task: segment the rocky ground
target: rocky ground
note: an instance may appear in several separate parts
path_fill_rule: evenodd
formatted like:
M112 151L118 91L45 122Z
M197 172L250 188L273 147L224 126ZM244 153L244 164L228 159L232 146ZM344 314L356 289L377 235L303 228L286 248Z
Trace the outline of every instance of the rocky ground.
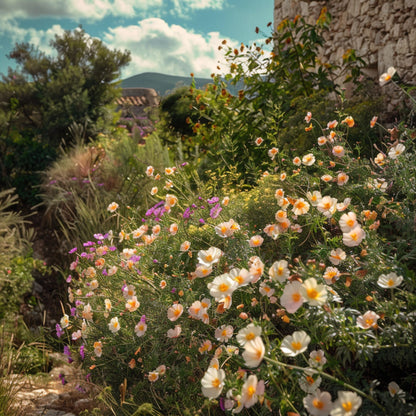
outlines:
M34 376L14 375L13 382L18 390L16 397L16 416L77 416L81 412L85 410L91 410L100 406L98 402L95 398L97 391L95 387L91 384L86 382L85 377L79 367L66 364L66 357L58 353L54 353L50 355L53 362L53 367L49 374L45 377Z

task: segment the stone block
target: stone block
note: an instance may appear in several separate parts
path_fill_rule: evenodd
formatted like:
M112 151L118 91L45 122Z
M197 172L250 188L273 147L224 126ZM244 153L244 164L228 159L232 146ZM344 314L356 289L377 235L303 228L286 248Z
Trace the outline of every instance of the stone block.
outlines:
M415 52L416 50L416 28L415 28L411 30L408 36L409 44L409 48L410 50Z
M361 7L360 0L351 0L349 3L347 11L352 17L356 18L360 15Z
M307 2L303 1L301 1L300 4L300 12L301 16L305 17L309 17L310 15L309 4Z
M393 37L398 38L400 35L401 29L401 25L399 24L395 24L392 29L391 33Z
M396 53L401 56L402 56L408 53L409 51L409 46L408 37L406 36L404 37L399 39L397 43L396 49Z
M390 15L390 6L389 2L384 2L381 8L379 16L381 21L386 20Z

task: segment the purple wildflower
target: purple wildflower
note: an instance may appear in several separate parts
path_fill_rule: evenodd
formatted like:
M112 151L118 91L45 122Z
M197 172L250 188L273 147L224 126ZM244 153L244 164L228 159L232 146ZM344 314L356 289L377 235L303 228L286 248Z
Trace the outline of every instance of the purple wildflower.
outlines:
M70 249L68 253L71 254L72 254L77 251L77 247L72 248L71 251Z
M200 224L205 224L205 220L202 218L200 218L199 221Z
M85 358L85 347L83 343L80 347L79 352L80 355L83 361Z
M64 332L60 325L61 324L56 324L56 334L59 339L63 334Z
M213 204L219 202L219 197L213 197L209 199L207 199L207 201L209 204Z
M68 358L68 363L72 363L73 361L73 359L71 357L71 352L69 346L65 345L64 348L64 356L65 354Z
M66 280L67 283L70 283L72 280L72 275L68 275L68 276Z
M59 374L59 379L61 380L62 384L63 385L67 384L67 381L65 379L65 375L62 373Z
M210 211L210 217L214 219L217 218L222 210L222 207L218 203L212 207Z

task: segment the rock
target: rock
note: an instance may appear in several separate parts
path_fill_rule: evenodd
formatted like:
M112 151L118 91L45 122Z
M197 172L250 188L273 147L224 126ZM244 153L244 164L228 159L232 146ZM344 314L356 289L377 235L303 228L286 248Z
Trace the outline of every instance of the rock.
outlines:
M92 410L96 407L96 403L93 399L85 398L86 399L81 399L76 401L74 405L74 410L77 414L78 413L82 411L87 410L91 411Z

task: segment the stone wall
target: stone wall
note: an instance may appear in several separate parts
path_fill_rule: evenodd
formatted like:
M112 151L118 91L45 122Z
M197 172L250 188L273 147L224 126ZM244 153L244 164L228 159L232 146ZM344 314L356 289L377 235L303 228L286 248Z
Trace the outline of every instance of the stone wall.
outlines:
M288 0L275 0L274 20L276 25L285 18L292 18L298 14L311 24L315 23L323 6L327 7L328 11L332 16L332 20L329 33L325 34L326 44L322 51L323 56L326 60L336 63L341 63L343 53L350 48L355 49L358 56L362 57L369 65L367 74L376 80L389 66L394 66L403 80L411 84L416 84L416 0L342 0L310 1Z

